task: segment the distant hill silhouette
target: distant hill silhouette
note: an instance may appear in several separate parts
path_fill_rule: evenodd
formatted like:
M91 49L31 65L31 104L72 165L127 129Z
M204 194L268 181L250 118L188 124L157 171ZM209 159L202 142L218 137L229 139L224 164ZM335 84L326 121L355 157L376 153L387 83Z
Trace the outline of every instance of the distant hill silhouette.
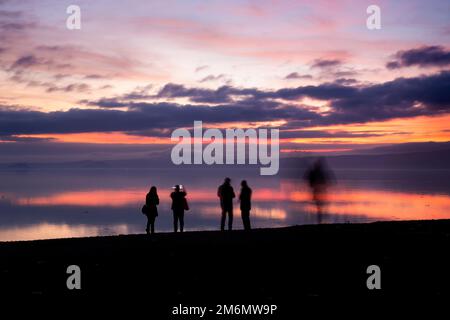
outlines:
M328 163L331 168L350 168L399 169L450 169L450 148L446 150L423 152L412 152L408 153L361 155L345 155L326 157ZM281 161L280 168L306 168L315 157L304 157L302 158L296 158L282 159Z
M390 169L450 169L450 142L440 143L426 142L428 143L412 143L375 148L361 151L361 154L351 154L331 156L326 157L327 161L331 168L357 168ZM75 168L98 169L131 168L135 169L166 168L173 168L178 166L173 165L168 154L160 157L113 160L90 160L66 162L58 162L34 163L30 162L10 163L6 163L0 164L0 169L19 170L27 170L44 168L55 169L66 169ZM280 158L280 170L292 168L306 168L317 156L306 155L302 157ZM203 165L180 166L180 168L190 169L211 167L216 169L220 168L224 169L230 166L220 165L211 166ZM243 169L248 168L259 168L261 164L255 165L235 166Z
M450 142L418 142L414 143L406 143L386 146L373 148L358 152L360 154L383 154L404 153L412 153L433 151L437 151L446 150L450 149Z

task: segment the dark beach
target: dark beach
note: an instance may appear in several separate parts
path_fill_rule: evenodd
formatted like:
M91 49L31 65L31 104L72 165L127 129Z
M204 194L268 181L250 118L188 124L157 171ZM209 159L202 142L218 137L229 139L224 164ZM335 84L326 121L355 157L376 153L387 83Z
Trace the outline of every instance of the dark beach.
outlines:
M287 228L224 232L209 231L199 232L186 232L182 234L164 233L152 235L131 235L0 243L1 295L13 296L18 295L59 297L64 296L112 296L116 297L147 296L151 307L166 314L172 306L180 304L202 305L231 304L277 304L283 312L292 311L302 299L310 297L385 299L396 299L400 297L450 297L450 282L448 252L450 245L450 220L430 220L426 221L382 222L363 224L340 224L295 226ZM81 290L68 290L66 286L66 267L74 264L81 268ZM378 265L381 270L381 290L369 290L366 285L367 275L366 268L371 265Z

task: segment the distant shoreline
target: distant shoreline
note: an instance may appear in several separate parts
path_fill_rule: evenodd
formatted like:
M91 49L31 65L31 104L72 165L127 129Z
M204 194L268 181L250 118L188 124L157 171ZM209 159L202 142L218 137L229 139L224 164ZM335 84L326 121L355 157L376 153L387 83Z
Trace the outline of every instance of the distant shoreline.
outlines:
M251 231L254 232L269 232L273 230L283 231L282 230L298 229L298 231L302 231L302 229L306 229L323 226L340 228L343 226L353 225L354 226L362 226L384 224L388 225L393 224L394 226L397 224L408 224L412 223L417 224L426 224L432 222L450 222L450 219L426 219L424 220L384 220L365 222L332 223L314 224L307 224L266 228L256 228ZM3 246L10 244L34 243L38 244L42 242L68 241L89 240L95 241L95 239L101 240L103 241L108 239L112 240L115 238L119 238L125 241L127 237L147 237L151 239L152 235L147 235L144 233L121 234L109 235L97 235L81 237L53 238L44 239L0 241L0 251ZM223 233L217 230L188 230L181 235L200 234L205 233L206 236L208 234ZM164 231L158 232L152 236L155 237L167 237L171 235L176 236L179 234L172 231ZM231 232L244 232L244 229L236 229Z

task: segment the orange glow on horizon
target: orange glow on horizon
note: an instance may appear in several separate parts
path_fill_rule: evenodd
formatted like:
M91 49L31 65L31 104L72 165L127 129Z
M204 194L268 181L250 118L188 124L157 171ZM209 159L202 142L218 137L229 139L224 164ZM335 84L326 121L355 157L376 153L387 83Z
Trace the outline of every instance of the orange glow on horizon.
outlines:
M394 119L381 122L373 122L362 124L351 124L313 127L302 130L307 131L325 130L329 132L344 131L352 133L369 134L373 133L375 136L363 137L318 138L311 138L293 139L289 142L300 143L332 143L373 144L379 144L417 142L427 142L429 141L442 142L450 141L450 115L444 115L440 116L423 116L412 118L398 119Z
M17 137L22 137L55 139L56 142L75 143L107 144L155 144L153 145L167 144L171 143L170 138L140 136L135 135L131 135L121 132L96 132L94 133L81 133L59 134L47 134L25 135L20 135Z
M332 137L310 138L298 138L280 139L281 151L285 153L302 151L307 152L341 152L354 150L349 148L333 148L321 149L305 148L305 150L299 150L292 148L282 149L283 143L314 144L341 144L368 145L391 144L413 142L443 142L450 141L450 114L441 116L426 116L404 119L395 119L382 122L376 122L361 124L354 124L313 127L292 131L324 131L332 133L342 131L357 134L373 134L373 136L361 137ZM55 139L56 142L75 143L116 144L146 144L153 145L176 144L170 139L171 132L167 133L167 137L141 136L129 134L122 132L95 132L90 133L50 134L19 135L16 137L44 138ZM285 125L286 121L277 121L261 123L236 123L218 124L217 129L223 130L227 128L240 128L273 127ZM203 124L204 129L215 127L214 124ZM204 140L203 143L208 144L210 140ZM191 142L195 142L192 137Z

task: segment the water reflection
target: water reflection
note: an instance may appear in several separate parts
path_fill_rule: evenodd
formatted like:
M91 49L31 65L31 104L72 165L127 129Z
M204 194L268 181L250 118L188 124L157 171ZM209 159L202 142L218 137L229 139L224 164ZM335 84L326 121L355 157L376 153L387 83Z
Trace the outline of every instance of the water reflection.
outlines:
M252 218L256 218L274 220L287 220L287 213L285 209L279 208L265 208L261 206L252 206L252 212L251 214ZM212 206L202 206L199 212L200 215L213 218L218 216L219 209L215 206L211 205Z
M43 239L66 238L70 237L83 237L104 235L127 234L131 232L129 226L125 224L109 227L78 225L56 224L41 223L36 225L4 228L0 229L0 241L7 241L28 240Z
M95 172L87 170L74 172L60 171L18 173L0 172L0 241L138 233L145 232L145 217L140 213L149 185L157 185L161 203L156 227L158 231L170 231L172 227L169 195L173 184L184 181L188 188L191 210L186 213L186 230L216 230L220 222L220 207L215 190L224 174L205 174L192 170L188 173L165 171L104 171ZM383 175L363 172L346 180L338 177L339 184L333 187L328 196L329 204L322 221L326 223L386 220L435 219L450 218L450 188L441 181L449 181L449 172L427 173L427 182L418 178L424 172L388 174L389 179L379 178ZM243 171L226 174L236 181L244 178L252 182L253 194L252 225L257 228L316 223L316 210L308 189L301 178L262 177L256 174ZM236 219L236 228L242 228L240 219ZM349 173L343 173L342 177L348 177Z

